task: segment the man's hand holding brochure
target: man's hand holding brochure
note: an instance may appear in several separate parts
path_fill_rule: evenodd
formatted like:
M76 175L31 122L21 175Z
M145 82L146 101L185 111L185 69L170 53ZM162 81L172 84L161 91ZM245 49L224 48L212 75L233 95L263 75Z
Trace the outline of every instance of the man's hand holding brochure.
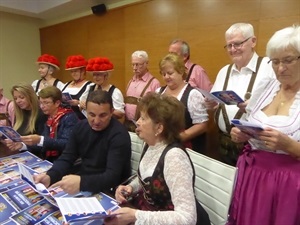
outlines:
M65 195L60 193L58 194L56 190L58 188L50 189L48 190L43 184L39 183L35 183L33 178L35 171L34 171L24 164L18 163L19 170L21 179L28 183L35 190L45 198L48 202L55 206L58 206L59 209L65 222L72 224L73 222L89 220L102 220L109 217L114 217L118 214L110 214L109 212L120 208L117 202L112 198L102 193L92 196L90 192L87 198L88 194L80 193L74 196L71 196L65 193Z

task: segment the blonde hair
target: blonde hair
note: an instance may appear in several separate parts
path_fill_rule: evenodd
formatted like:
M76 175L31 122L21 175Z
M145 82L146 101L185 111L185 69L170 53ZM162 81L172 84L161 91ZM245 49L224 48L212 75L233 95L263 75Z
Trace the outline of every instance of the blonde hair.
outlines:
M31 112L29 120L29 124L27 128L26 126L25 132L28 134L31 134L35 132L35 127L38 116L39 110L39 104L37 96L33 88L30 84L21 84L17 85L14 85L11 90L11 93L14 99L14 91L16 91L23 95L29 104L31 108ZM22 109L16 104L15 99L14 101L13 99L14 104L15 114L15 123L13 128L16 130L20 128L23 122L24 118L24 109Z
M173 53L169 53L164 58L163 57L159 63L160 74L161 72L161 75L164 67L165 67L166 63L171 63L174 67L174 68L179 74L183 74L182 75L183 80L185 80L187 76L187 72L186 69L185 64L182 57L178 56L178 55Z

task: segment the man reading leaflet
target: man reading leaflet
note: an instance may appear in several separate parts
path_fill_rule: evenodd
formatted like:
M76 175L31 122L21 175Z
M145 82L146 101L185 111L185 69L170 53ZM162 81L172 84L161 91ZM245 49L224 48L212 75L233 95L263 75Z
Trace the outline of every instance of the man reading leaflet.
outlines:
M70 194L75 194L81 191L87 191L95 193L102 191L107 191L116 186L129 177L131 172L130 162L131 156L131 144L130 137L125 127L116 119L112 117L113 113L112 99L108 92L100 90L91 92L86 101L87 119L79 122L75 127L71 135L68 143L62 154L54 163L51 169L45 173L34 176L36 183L42 183L47 187L53 187L60 186L66 192ZM79 157L82 161L78 174L69 174L73 167L74 163Z

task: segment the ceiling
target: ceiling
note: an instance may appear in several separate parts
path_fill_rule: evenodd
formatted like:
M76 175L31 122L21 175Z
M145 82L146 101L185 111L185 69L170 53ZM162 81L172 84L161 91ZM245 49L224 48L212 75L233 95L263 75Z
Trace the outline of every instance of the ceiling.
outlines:
M107 9L115 8L118 7L137 2L143 0L0 0L0 11L38 18L44 20L51 20L56 19L62 17L68 17L72 15L79 14L86 12L92 13L91 7L97 5L101 4L105 4Z

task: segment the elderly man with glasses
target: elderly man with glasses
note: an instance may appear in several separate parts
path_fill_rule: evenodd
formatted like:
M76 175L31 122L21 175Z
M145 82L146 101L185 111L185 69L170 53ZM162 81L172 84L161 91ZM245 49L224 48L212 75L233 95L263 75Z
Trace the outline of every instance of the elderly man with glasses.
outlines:
M263 88L266 80L275 78L274 72L271 66L268 62L270 58L264 57L259 57L255 51L257 39L254 34L254 30L252 25L247 23L235 23L225 33L225 38L226 44L224 47L231 59L232 63L225 66L220 70L217 76L211 92L226 90L231 90L237 93L241 97L246 101L237 105L225 105L206 99L206 108L216 110L215 114L215 118L219 131L220 142L219 148L221 160L226 163L231 165L235 165L239 152L242 148L242 144L235 144L231 139L230 135L232 119L242 119L245 115L245 107L253 92L254 92L259 88Z
M124 100L125 102L125 119L124 124L129 131L135 132L135 121L138 119L139 115L138 111L136 110L138 101L139 98L143 97L146 93L151 92L155 92L155 90L161 86L159 80L152 76L148 70L148 56L147 52L143 51L136 51L132 54L131 63L133 71L133 77L129 82L127 86L126 95Z

